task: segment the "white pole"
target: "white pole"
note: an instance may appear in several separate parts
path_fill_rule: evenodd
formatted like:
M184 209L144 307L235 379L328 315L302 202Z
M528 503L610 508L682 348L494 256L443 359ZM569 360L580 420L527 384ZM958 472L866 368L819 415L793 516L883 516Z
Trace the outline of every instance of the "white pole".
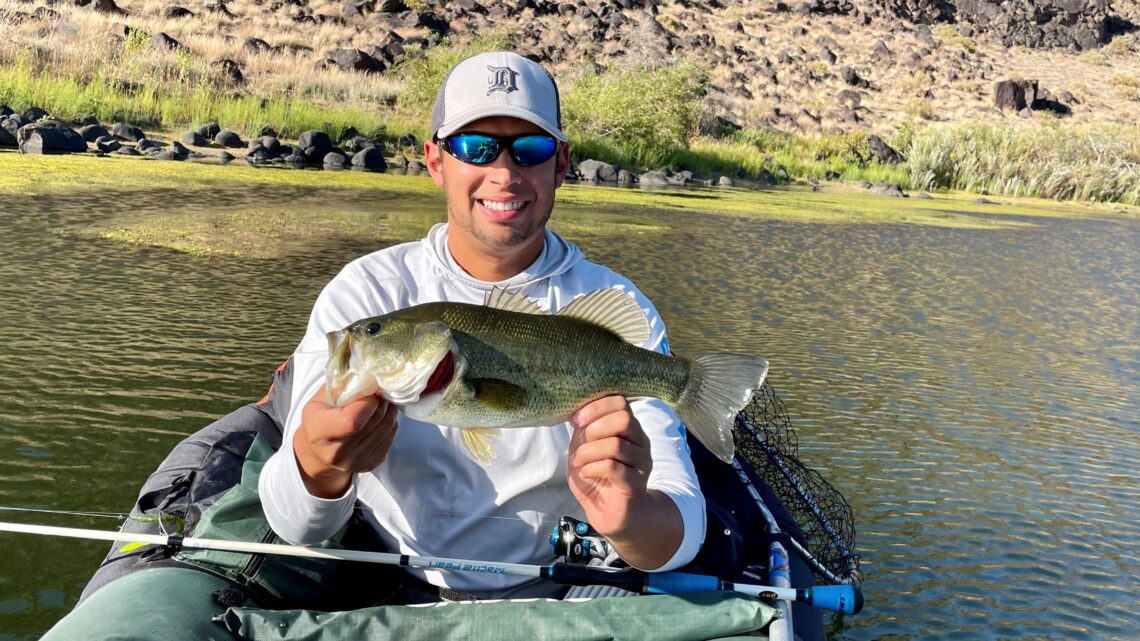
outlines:
M450 571L514 575L555 579L554 569L563 566L556 564L548 566L407 555L377 552L320 548L288 545L109 531L51 526L0 522L0 531L96 540L149 543L164 546L179 546L187 548L355 561ZM694 590L675 587L699 579L699 591L718 589L713 583L725 589L761 598L785 601L803 601L829 609L839 608L855 614L861 607L861 595L856 601L856 594L852 586L827 586L806 590L777 586L753 585L722 581L714 577L665 572L645 575L648 587L665 586L670 594ZM593 574L588 578L591 583L606 584L605 573L620 575L629 570L611 570L582 567Z

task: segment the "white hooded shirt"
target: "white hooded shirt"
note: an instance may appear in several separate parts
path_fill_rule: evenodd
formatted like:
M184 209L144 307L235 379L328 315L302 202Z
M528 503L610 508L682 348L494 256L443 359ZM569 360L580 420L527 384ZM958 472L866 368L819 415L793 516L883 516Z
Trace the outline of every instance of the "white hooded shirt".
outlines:
M584 520L584 514L567 483L567 450L572 429L567 422L553 427L503 429L496 440L496 457L488 464L479 463L462 446L459 429L420 422L400 414L398 432L385 462L370 472L356 475L351 488L340 498L323 499L307 493L291 446L304 407L323 382L328 352L327 332L341 329L357 321L423 303L442 301L481 304L492 287L508 288L555 312L578 296L607 287L629 292L646 312L652 332L644 348L668 353L664 325L649 300L627 279L585 259L579 248L546 229L544 250L529 269L503 282L485 282L472 278L454 260L447 248L447 226L439 223L423 240L383 249L350 262L324 289L315 303L305 336L293 355L293 395L281 449L266 463L258 485L268 523L281 538L293 544L314 545L331 537L347 522L357 501L391 551L403 554L542 565L554 560L549 535L562 515ZM680 423L668 405L657 399L633 400L630 405L651 443L653 466L647 486L672 498L682 516L685 537L676 553L659 571L675 569L693 559L705 537L705 507ZM498 596L533 579L493 574L408 570L429 583L482 596Z

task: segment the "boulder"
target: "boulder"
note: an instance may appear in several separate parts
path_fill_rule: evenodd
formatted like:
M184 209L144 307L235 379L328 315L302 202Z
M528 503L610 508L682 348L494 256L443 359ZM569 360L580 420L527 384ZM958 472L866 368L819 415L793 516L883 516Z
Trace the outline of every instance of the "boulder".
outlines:
M365 149L378 146L378 145L374 140L361 136L355 136L342 142L342 147L354 154Z
M588 159L579 163L577 168L582 180L593 182L617 182L617 170L614 166L604 162L590 159Z
M375 72L383 71L385 67L375 58L367 53L357 49L349 49L338 49L332 54L331 58L337 66L343 69L370 73Z
M251 147L244 158L248 161L255 163L263 163L268 161L275 157L272 153L258 142L251 143Z
M880 182L871 186L870 189L871 193L892 197L906 197L900 185L884 182Z
M154 149L163 149L164 145L157 141L144 138L136 141L135 148L144 153Z
M269 52L273 49L265 40L255 37L251 37L246 39L243 45L243 50L248 54L252 54L254 55Z
M208 140L213 140L221 130L221 128L217 122L210 122L199 127L197 131L203 137Z
M152 37L152 44L155 50L161 52L184 50L185 48L180 42L163 32L157 32Z
M103 13L114 15L128 15L128 12L119 7L113 0L94 0L89 4L94 10Z
M110 133L103 127L96 124L82 126L77 132L88 142L94 142L100 138L110 136Z
M865 79L859 76L855 69L851 67L843 67L841 70L841 76L845 83L851 86L862 88L868 88L870 83Z
M19 114L12 114L5 117L0 118L0 128L4 129L14 137L15 137L20 128L30 123Z
M140 128L120 122L113 123L110 133L113 136L121 140L136 142L145 138L145 134Z
M204 136L198 131L188 131L182 136L181 140L183 144L198 147L207 146L208 143Z
M1032 100L1026 95L1024 81L1002 80L994 84L994 105L1001 111L1009 110L1019 112L1032 104ZM1036 81L1033 81L1032 88L1036 90Z
M29 122L36 122L49 117L50 114L45 110L34 106L27 109L22 115L25 120Z
M26 125L19 130L16 137L20 152L26 154L75 153L87 152L87 143L78 132L56 121L42 121Z
M220 146L228 148L240 148L245 146L245 144L237 133L227 129L221 129L214 138L214 143Z
M657 170L644 173L639 177L639 184L643 187L663 187L671 185L670 178L662 171Z
M0 147L18 147L18 142L16 136L6 128L0 127Z
M281 145L278 139L273 135L262 135L257 141L260 145L270 152L271 155L275 157L281 154Z
M227 82L231 84L243 84L245 79L241 69L237 62L231 59L219 59L210 64L210 68L214 71Z
M348 161L347 156L335 151L331 151L324 155L322 160L322 164L327 167L343 167Z
M352 156L351 163L353 167L377 170L385 170L387 166L382 148L378 146L373 146L362 149Z
M867 136L867 140L872 158L877 161L884 164L896 164L905 161L904 156L876 135L872 134Z
M121 149L122 143L118 142L120 141L109 135L108 136L104 136L94 141L96 149L104 153L111 153Z
M311 161L316 162L322 161L326 154L332 151L332 144L331 140L326 132L318 130L310 130L302 133L298 140L298 147L300 152Z
M180 6L172 5L164 8L162 12L162 16L167 19L176 19L189 17L193 17L195 14L190 10Z

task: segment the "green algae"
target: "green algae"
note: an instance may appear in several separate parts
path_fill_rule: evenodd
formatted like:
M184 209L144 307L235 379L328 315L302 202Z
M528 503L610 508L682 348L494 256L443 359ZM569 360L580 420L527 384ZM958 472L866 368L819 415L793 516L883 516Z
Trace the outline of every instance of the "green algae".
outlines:
M178 212L155 214L154 207L109 212L109 218L84 229L57 230L67 234L163 248L197 255L267 258L308 251L329 242L392 243L420 238L432 225L445 219L445 204L441 192L428 177L357 171L316 171L252 167L239 160L228 165L82 156L41 156L0 153L0 195L8 199L46 194L90 193L128 203L138 193L168 191L178 196ZM971 193L938 193L927 199L886 197L844 184L826 184L820 187L647 189L568 184L560 189L551 227L570 237L604 234L656 234L703 218L713 225L714 215L823 224L912 224L945 228L993 230L1025 228L1041 217L1097 217L1140 218L1137 209L1116 205L1068 203L1026 198L993 198L986 203ZM293 196L281 206L218 205L208 196L216 190L261 189L261 193L274 193L274 187L288 188Z

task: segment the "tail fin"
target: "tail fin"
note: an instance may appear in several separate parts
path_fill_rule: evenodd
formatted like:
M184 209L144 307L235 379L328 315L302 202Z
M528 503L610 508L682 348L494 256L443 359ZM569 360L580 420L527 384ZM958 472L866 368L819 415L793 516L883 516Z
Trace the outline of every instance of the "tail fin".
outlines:
M725 462L731 462L734 452L732 429L737 413L749 403L753 392L763 384L768 371L768 362L758 357L725 353L700 355L692 361L690 380L675 410L686 426L712 453Z

